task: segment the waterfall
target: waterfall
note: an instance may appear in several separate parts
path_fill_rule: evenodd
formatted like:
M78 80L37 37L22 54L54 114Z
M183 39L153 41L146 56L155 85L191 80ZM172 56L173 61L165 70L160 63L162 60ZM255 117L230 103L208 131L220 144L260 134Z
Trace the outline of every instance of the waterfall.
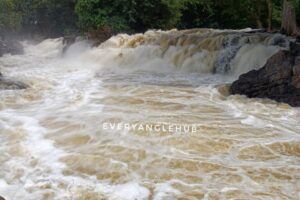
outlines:
M103 67L113 70L138 71L153 71L159 73L181 72L192 73L214 73L234 75L237 76L250 70L259 68L263 66L268 58L281 49L288 49L289 39L284 36L279 34L259 33L248 33L247 30L235 31L230 30L195 29L187 31L180 31L176 30L166 31L149 31L143 34L128 35L124 34L120 34L112 37L97 47L92 48L79 55L88 62L92 62L102 68ZM66 54L71 54L69 49ZM71 46L70 49L75 48Z

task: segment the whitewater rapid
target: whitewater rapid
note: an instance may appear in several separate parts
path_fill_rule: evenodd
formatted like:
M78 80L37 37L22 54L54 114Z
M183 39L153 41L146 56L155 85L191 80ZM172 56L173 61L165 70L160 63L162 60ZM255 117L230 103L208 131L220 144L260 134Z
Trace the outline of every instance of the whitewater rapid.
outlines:
M236 31L229 30L196 29L181 31L149 31L144 34L129 35L123 34L115 36L98 46L93 46L87 41L79 40L67 48L62 38L46 40L38 44L23 41L24 55L6 55L0 58L0 70L4 76L26 83L30 87L24 90L0 90L0 195L9 200L28 199L114 199L137 200L152 199L156 200L175 199L289 199L296 200L300 198L300 109L265 99L251 99L241 96L227 96L227 86L241 74L250 70L263 66L267 59L281 49L288 48L288 38L278 34L250 33L246 30ZM103 130L103 123L156 124L190 124L197 125L197 133L150 132L143 130Z

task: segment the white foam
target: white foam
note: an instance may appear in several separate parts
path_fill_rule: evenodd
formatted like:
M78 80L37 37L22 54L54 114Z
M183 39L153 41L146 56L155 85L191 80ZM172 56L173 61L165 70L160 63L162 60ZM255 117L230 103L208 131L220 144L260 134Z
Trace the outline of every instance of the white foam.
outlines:
M259 119L254 116L249 115L248 117L242 120L241 121L242 124L250 125L256 127L262 128L266 126L267 125L263 120Z
M62 52L64 47L63 40L63 38L59 38L55 39L47 39L36 45L31 44L27 42L22 43L25 47L25 54L32 56L38 57L42 57L46 58L47 57L51 58L59 56Z
M232 187L225 187L221 189L221 193L222 191L224 193L233 191L238 190L238 188Z
M149 199L149 197L150 193L148 189L139 185L140 184L132 182L130 183L123 184L121 185L117 185L112 187L113 190L112 193L117 196L125 200L133 200L131 199L140 200L145 200Z
M154 192L155 194L153 198L155 200L159 200L174 199L180 195L181 193L181 192L175 189L168 183L159 183L161 184L156 184L156 186Z

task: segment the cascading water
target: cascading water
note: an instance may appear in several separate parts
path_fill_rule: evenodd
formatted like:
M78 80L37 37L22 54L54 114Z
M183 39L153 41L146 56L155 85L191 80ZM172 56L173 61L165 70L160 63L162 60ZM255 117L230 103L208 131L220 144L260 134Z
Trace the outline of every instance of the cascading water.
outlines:
M156 199L299 199L300 175L300 128L299 124L300 110L268 100L248 99L241 96L225 96L225 85L236 79L238 75L263 66L267 59L281 49L288 48L289 39L279 34L249 33L245 30L240 31L203 29L181 31L152 31L131 36L123 34L115 36L97 47L92 47L87 41L79 41L73 44L64 51L63 39L48 39L36 45L24 42L25 54L16 56L6 55L0 58L0 70L5 76L25 82L31 87L24 90L0 90L0 196L10 199ZM144 130L110 129L103 129L105 123L152 124L189 124L197 125L197 131L182 134L169 131L161 131L153 132Z

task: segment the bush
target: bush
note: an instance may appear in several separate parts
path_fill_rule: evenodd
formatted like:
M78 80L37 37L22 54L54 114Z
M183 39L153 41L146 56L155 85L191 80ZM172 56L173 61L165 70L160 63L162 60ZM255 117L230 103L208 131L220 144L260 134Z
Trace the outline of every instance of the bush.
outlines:
M75 10L79 18L79 26L82 30L87 31L96 30L106 26L110 27L115 32L126 31L143 31L149 28L159 28L166 29L174 27L178 21L180 16L180 5L178 0L78 0Z
M0 0L0 28L1 32L6 31L16 31L20 29L21 27L21 21L22 19L21 12L18 11L18 1L16 0Z

